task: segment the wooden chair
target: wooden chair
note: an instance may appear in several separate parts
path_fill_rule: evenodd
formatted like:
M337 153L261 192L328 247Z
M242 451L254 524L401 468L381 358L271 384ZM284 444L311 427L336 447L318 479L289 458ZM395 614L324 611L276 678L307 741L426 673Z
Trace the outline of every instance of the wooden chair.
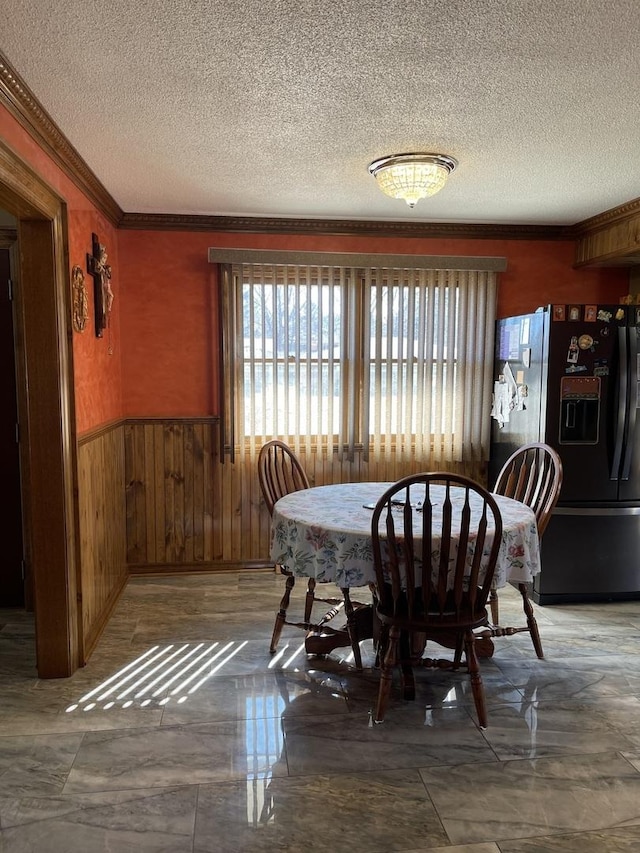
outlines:
M311 487L308 478L299 460L289 446L282 441L274 439L266 443L261 447L258 458L258 476L261 489L268 510L271 516L276 502L282 497L290 493ZM287 615L291 594L295 584L295 576L283 566L275 566L285 577L285 591L280 603L274 626L269 652L275 653L284 625L294 626L308 632L313 631L320 632L324 624L336 616L344 603L344 599L315 597L316 580L309 577L305 603L304 616L302 621L287 621ZM317 601L331 605L331 609L325 613L319 623L311 623L313 604Z
M546 443L530 443L519 448L507 460L499 473L492 493L512 498L528 505L535 513L540 540L550 520L553 509L558 501L563 479L563 469L561 460L557 452ZM518 588L521 594L527 625L520 627L499 627L499 607L497 590L492 590L490 597L491 623L489 636L508 636L522 632L529 632L538 658L543 659L544 655L537 623L528 592L528 584L518 583Z
M502 537L502 518L495 500L487 490L469 478L449 473L436 472L411 475L398 481L381 496L372 514L372 546L376 577L374 601L381 629L380 683L374 722L383 722L390 694L394 667L400 666L406 698L413 698L413 665L456 669L463 667L463 653L470 678L479 725L487 727L486 701L475 646L475 630L487 622L486 605L491 588ZM453 660L422 658L415 655L411 648L416 637L424 637L455 649Z

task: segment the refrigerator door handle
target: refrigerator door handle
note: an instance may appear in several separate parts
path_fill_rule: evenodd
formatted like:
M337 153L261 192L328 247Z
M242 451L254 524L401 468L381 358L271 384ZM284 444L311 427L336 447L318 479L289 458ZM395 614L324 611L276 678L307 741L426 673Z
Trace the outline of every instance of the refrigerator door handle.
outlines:
M621 479L629 480L630 475L636 425L638 398L638 338L635 326L626 329L628 337L628 367L627 380L628 384L627 395L627 409L626 426L624 438L625 447Z
M575 429L576 421L576 403L572 401L569 401L566 406L565 427L568 429Z
M615 426L614 433L614 449L610 472L610 480L617 480L619 476L625 430L625 418L626 408L625 403L627 396L628 359L626 328L621 326L618 330L618 348L619 360Z

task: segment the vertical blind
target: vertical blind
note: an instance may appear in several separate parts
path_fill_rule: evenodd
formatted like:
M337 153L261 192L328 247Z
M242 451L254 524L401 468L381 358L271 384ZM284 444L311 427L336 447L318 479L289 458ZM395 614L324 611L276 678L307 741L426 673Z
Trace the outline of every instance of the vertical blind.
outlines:
M434 464L452 461L485 460L488 453L496 292L496 272L484 270L269 264L237 264L221 266L224 406L224 439L229 453L254 457L265 440L278 436L298 449L321 448L352 459L356 450L380 460L394 454Z

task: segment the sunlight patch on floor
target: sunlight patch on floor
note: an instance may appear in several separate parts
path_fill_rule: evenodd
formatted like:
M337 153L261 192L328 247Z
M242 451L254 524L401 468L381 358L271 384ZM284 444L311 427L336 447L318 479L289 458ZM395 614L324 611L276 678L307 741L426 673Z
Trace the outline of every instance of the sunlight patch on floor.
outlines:
M162 647L155 645L67 707L66 713L117 708L125 709L136 704L142 707L147 707L154 702L162 707L171 702L182 704L210 678L221 671L226 664L246 645L248 641L232 641L225 643L197 643L171 644Z

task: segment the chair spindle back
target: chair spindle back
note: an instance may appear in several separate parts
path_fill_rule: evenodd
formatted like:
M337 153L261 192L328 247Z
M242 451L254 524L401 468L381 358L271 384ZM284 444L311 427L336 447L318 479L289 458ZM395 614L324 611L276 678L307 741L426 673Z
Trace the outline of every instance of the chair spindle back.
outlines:
M290 493L311 487L309 481L301 463L287 444L279 440L274 439L267 442L261 447L258 458L258 474L261 490L270 515L272 514L275 503L282 497Z
M530 507L535 512L539 537L541 538L550 520L552 511L558 501L563 477L562 462L557 452L546 443L532 443L521 447L508 458L497 477L493 492L519 501Z

